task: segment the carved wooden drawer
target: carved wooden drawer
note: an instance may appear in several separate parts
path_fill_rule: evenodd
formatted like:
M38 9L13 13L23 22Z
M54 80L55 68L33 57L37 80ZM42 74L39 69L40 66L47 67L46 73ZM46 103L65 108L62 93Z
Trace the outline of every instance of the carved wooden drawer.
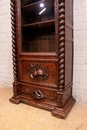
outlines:
M52 89L46 88L44 90L44 87L39 87L26 85L22 85L22 97L24 94L24 97L29 98L36 101L45 102L50 103L48 104L52 103L57 105L56 101L57 95L56 94L57 90L56 89Z
M58 75L56 69L57 71L57 62L50 61L49 62L39 61L23 61L22 59L21 64L20 79L22 82L26 82L32 84L37 84L50 87L55 87L56 89L57 85L57 80L58 82L57 77ZM48 63L50 62L50 64Z

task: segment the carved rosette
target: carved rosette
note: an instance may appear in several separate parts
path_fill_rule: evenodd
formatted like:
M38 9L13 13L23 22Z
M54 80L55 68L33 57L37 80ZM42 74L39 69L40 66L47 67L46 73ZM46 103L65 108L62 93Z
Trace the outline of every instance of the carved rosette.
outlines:
M41 80L45 80L48 79L49 75L49 71L48 67L43 67L38 63L34 64L30 64L28 69L28 73L31 79Z
M17 56L16 52L17 54L16 49L16 28L15 15L15 0L11 0L10 7L11 5L11 23L12 27L11 25L12 31L12 53L13 59L12 57L13 61L13 71L14 83L18 82L17 81Z
M58 53L59 57L59 80L58 84L59 88L59 91L63 91L64 90L64 86L65 72L64 68L65 70L65 64L64 66L65 62L65 0L59 0L59 47L58 45L59 51L59 55Z

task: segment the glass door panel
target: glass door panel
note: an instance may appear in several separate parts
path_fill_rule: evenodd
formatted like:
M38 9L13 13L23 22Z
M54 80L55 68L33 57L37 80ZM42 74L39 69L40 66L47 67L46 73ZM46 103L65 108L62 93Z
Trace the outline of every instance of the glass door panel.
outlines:
M32 0L32 2L27 4L27 5L22 6L21 10L22 10L21 18L22 28L22 51L25 52L54 52L55 50L55 16L54 11L55 13L54 8L54 0L46 0L42 1L36 0Z

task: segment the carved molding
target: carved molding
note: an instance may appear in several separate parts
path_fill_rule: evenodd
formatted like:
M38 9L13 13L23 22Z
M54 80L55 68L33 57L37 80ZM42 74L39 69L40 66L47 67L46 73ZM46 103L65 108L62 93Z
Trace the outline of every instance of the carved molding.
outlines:
M13 61L13 71L14 83L18 82L17 81L17 58L16 45L16 28L15 15L15 0L11 0L10 7L11 5L11 23L12 27L11 25L12 31L12 55L13 59L12 57Z
M35 65L31 64L30 64L28 69L28 73L31 79L41 80L45 80L48 79L49 75L49 71L48 67L43 67L38 63L34 64Z
M65 0L59 0L59 44L58 49L59 47L59 51L58 54L59 52L58 57L59 55L58 59L59 57L59 82L58 80L59 91L63 91L64 90L64 86L65 74Z

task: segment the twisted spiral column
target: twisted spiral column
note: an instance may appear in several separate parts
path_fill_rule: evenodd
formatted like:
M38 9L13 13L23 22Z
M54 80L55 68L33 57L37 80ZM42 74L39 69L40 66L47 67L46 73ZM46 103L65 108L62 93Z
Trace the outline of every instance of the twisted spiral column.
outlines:
M64 86L65 72L65 64L64 66L65 60L65 0L59 0L59 80L58 84L59 88L59 91L63 91L64 90Z
M15 15L15 0L11 0L10 7L11 5L11 23L12 27L11 25L12 31L12 52L13 66L13 71L14 83L18 82L17 81L17 58L16 45L16 28Z

